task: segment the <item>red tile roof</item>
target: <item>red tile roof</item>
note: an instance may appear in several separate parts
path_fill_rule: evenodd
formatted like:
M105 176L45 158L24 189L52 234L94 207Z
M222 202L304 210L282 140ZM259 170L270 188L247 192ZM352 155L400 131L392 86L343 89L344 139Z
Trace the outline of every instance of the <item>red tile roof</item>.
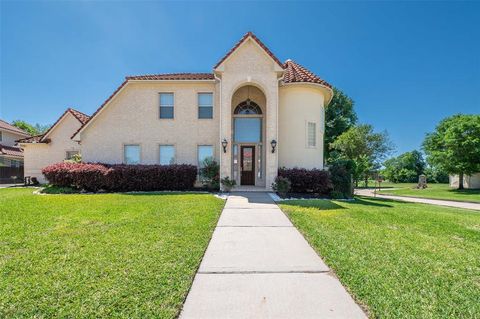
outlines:
M256 37L251 31L247 32L233 48L214 66L214 70L218 67L234 52L244 41L250 37L255 41L256 41L259 46L281 67L283 67L283 65L277 57L265 46L261 40Z
M127 76L125 80L214 80L214 73L168 73L166 74L157 74L147 75Z
M67 110L78 120L82 123L82 125L86 123L89 119L90 117L87 115L77 110L70 108Z
M40 143L41 138L45 135L43 134L39 135L38 135L21 139L20 139L15 142L20 143Z
M30 134L23 130L12 125L5 121L0 119L0 129L9 131L22 135L30 135Z
M22 139L17 140L18 143L48 143L51 141L47 138L44 138L58 123L64 116L68 113L72 114L82 125L83 126L90 118L89 116L77 110L70 108L68 108L57 120L44 134L34 136Z
M0 145L0 154L10 156L23 157L23 152L19 147L5 146L1 144Z
M284 65L285 72L283 79L284 83L301 83L299 82L315 83L323 85L329 88L333 88L330 84L313 73L304 67L291 60L287 60Z

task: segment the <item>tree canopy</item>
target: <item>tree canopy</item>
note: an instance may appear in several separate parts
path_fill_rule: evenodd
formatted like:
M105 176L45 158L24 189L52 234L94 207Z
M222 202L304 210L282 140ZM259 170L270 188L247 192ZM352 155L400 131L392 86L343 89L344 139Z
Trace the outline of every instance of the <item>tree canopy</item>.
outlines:
M325 146L325 158L328 163L331 159L332 144L336 139L339 136L357 123L357 115L354 109L354 101L340 90L334 87L334 95L330 104L326 107L325 114L325 134L324 138Z
M33 136L35 135L39 135L44 133L48 130L50 126L48 125L42 125L38 123L37 123L33 125L22 120L17 120L13 121L12 125L21 129Z
M418 180L418 176L425 173L426 163L421 152L416 150L404 153L396 157L391 158L385 161L384 164L385 167L382 172L386 179L392 182L415 182Z
M458 114L453 116L446 118L439 123L434 132L427 134L423 144L424 151L427 155L427 161L433 166L445 171L450 174L459 174L459 188L463 189L463 176L472 174L480 171L480 115L468 115Z
M338 137L332 144L332 148L338 152L337 156L341 158L346 158L354 161L356 165L354 176L356 184L361 176L368 178L368 174L372 169L377 168L382 160L393 150L393 146L390 140L387 132L376 133L371 125L365 124L352 127Z

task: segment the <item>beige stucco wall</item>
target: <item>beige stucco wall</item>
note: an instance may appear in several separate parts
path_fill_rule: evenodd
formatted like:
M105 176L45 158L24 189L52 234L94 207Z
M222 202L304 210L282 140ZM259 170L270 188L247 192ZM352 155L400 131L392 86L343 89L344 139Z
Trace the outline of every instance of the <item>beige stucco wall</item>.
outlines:
M480 189L480 173L477 173L470 176L464 176L464 188L471 189ZM449 177L450 183L450 187L455 188L457 188L459 183L459 176L457 175L450 175Z
M324 95L323 90L314 85L302 84L291 84L280 87L279 125L279 138L278 142L279 160L279 166L288 168L299 167L311 169L312 168L323 168L323 159L324 117ZM316 123L316 147L310 149L307 144L307 122L312 122Z
M51 142L47 144L43 143L31 144L21 144L21 146L24 150L24 164L25 176L30 176L35 177L42 183L46 182L43 175L42 176L41 170L45 167L51 164L65 161L67 151L81 151L80 145L71 139L72 134L78 130L81 124L74 116L67 112L65 116L49 134L48 137L50 138Z
M266 98L265 133L264 143L269 144L272 139L278 139L277 121L278 117L277 111L278 107L278 79L283 70L256 44L253 40L249 39L236 50L219 68L215 70L218 76L222 79L221 83L220 96L221 107L220 139L226 138L229 142L230 146L226 153L221 152L220 173L221 177L227 176L231 177L232 173L231 165L232 157L232 123L231 119L232 99L233 94L241 87L247 85L252 85L258 87L264 94ZM268 189L277 175L278 165L278 152L272 153L266 151L265 165L265 184Z
M2 133L2 138L0 142L0 144L7 146L15 146L16 144L16 142L15 141L22 138L28 137L28 135L24 135L16 134L12 132L4 130L0 130Z
M80 136L82 147L82 160L88 162L122 163L124 159L124 144L141 144L141 164L159 164L159 148L161 144L175 145L176 157L176 163L180 164L184 163L197 165L197 145L210 145L214 146L215 158L219 157L220 146L219 135L219 105L215 82L133 82L127 84L124 88L82 132ZM198 110L197 95L201 92L214 92L213 119L198 119ZM159 96L160 92L174 92L174 119L159 119Z

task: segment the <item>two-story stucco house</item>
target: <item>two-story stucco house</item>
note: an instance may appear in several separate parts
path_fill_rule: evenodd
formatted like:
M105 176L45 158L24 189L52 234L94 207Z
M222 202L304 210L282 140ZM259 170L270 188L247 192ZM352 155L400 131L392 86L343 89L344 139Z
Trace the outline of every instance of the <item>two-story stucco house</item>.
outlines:
M291 59L283 63L250 31L214 66L212 73L188 73L129 76L86 122L70 135L72 140L78 143L84 162L160 164L181 163L200 165L206 157L214 157L219 161L221 178L228 177L235 179L238 185L250 185L269 189L276 176L279 167L323 168L324 109L332 99L333 91L329 84Z

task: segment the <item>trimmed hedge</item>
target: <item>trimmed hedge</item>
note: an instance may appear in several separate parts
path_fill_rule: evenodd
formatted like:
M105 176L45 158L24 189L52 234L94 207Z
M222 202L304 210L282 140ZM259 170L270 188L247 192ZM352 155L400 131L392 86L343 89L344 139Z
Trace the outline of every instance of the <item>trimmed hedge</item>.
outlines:
M331 181L329 172L324 170L316 169L311 169L311 170L300 168L280 168L278 171L278 176L284 177L288 179L291 183L291 192L296 193L310 193L322 195L329 195L333 187Z
M45 167L42 172L51 185L62 187L72 187L96 192L100 190L111 191L147 191L170 190L188 190L193 188L197 175L197 167L192 165L125 165L121 164L115 165L92 163L57 163Z

